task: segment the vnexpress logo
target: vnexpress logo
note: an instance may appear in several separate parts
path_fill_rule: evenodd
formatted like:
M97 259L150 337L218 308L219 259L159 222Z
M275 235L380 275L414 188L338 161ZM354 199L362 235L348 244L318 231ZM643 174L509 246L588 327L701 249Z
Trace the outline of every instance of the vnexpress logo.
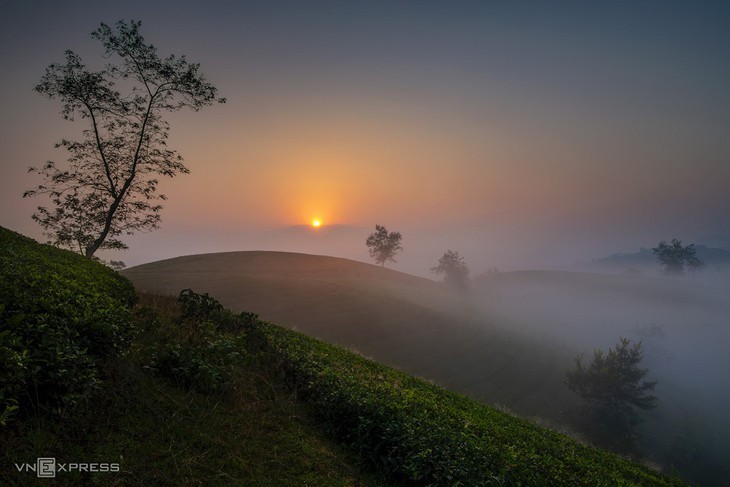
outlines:
M54 478L56 475L56 459L51 457L49 458L38 458L36 464L36 469L37 477L42 478Z
M87 462L58 463L54 457L37 458L35 464L24 463L20 464L16 463L15 466L18 472L35 472L37 477L42 478L55 478L58 473L79 472L102 473L116 473L120 472L120 463L96 462L91 463Z

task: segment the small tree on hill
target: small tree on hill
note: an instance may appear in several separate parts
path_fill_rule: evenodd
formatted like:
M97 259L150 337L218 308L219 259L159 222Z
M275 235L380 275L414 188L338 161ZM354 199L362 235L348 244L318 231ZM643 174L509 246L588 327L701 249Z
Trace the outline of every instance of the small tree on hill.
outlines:
M39 186L24 193L24 197L47 194L55 208L39 207L33 217L46 231L54 244L72 248L91 258L99 249L127 249L120 236L156 229L160 220L161 201L166 197L157 193L160 175L170 177L189 172L176 151L166 148L169 127L162 114L188 108L196 111L217 102L225 101L199 71L199 65L186 60L185 56L160 58L155 47L145 42L139 31L141 23L119 21L115 29L103 24L91 35L105 47L105 57L114 61L98 71L89 70L74 52L67 50L65 63L49 65L35 90L43 96L61 101L63 119L72 120L77 116L88 123L80 141L63 140L56 145L69 152L68 164L61 168L51 161L28 170L39 174L44 180Z
M431 271L438 274L443 274L443 280L445 284L454 289L461 291L465 290L468 286L469 280L469 271L464 259L459 255L458 251L447 250L440 258L436 267L431 268Z
M661 265L664 266L665 273L672 275L684 275L685 265L691 269L693 273L705 265L696 255L696 250L693 243L684 247L679 239L672 239L669 244L665 241L659 242L658 246L652 249L652 251Z
M617 345L606 353L598 349L594 351L593 359L587 367L582 364L583 354L575 358L575 369L566 373L565 383L570 390L578 394L585 402L590 421L602 424L611 435L625 438L631 436L631 430L641 421L635 409L650 410L657 406L657 397L649 394L656 385L656 381L643 381L649 370L638 367L643 355L640 341L632 346L630 340L621 338Z
M366 240L366 246L368 247L370 255L374 258L376 263L384 267L386 261L396 262L394 256L398 253L404 251L401 244L402 236L399 232L390 232L383 226L376 224L376 231L368 236Z

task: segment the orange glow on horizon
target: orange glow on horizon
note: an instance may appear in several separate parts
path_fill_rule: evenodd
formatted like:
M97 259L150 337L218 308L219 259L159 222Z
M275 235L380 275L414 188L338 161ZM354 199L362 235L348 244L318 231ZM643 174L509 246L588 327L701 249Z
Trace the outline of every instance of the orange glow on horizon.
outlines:
M319 219L313 219L311 223L312 227L317 228L319 228L322 224L321 220Z

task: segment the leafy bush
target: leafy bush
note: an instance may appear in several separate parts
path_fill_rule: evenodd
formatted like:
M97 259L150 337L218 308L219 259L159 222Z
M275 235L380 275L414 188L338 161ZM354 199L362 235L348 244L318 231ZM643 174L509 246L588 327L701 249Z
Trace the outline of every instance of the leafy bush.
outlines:
M204 392L211 392L223 389L230 383L233 367L242 364L246 355L244 341L246 337L224 337L196 346L184 346L178 343L172 343L154 348L151 352L148 367L159 376L167 378L179 386Z
M266 323L260 323L248 333L259 335L265 353L299 396L312 402L332 434L370 463L407 484L422 485L684 485L680 480L666 477L607 452L582 445L567 437L442 389L434 385L365 359L345 350Z
M182 307L182 318L183 322L203 323L208 322L213 324L214 329L224 332L240 332L249 324L257 321L258 317L256 314L245 312L237 314L223 307L218 301L211 297L206 293L200 294L196 293L190 289L181 290L178 300Z
M246 357L246 339L242 331L245 325L258 318L250 313L236 314L225 308L216 300L207 294L199 294L189 289L185 289L179 294L180 314L174 321L177 328L172 332L158 338L157 343L151 344L146 351L145 367L153 371L156 375L167 378L179 386L204 392L211 392L225 388L230 382L234 367L242 364ZM158 316L145 316L144 322L160 324Z
M0 418L6 424L14 414L47 410L60 413L75 405L97 386L100 380L99 367L104 360L125 353L134 334L129 314L137 296L131 283L111 269L71 252L40 244L0 226Z

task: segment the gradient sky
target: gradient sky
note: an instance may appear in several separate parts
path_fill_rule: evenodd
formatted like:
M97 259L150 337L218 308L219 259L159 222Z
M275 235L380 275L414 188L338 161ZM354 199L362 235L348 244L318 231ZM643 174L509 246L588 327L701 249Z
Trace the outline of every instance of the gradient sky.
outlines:
M674 237L697 244L712 236L730 238L730 2L511 2L469 1L259 1L126 1L0 1L0 58L5 66L0 80L0 224L43 241L41 228L29 218L41 199L23 200L20 194L38 182L26 169L50 159L62 162L66 155L52 146L63 137L78 138L83 126L61 120L58 104L32 91L49 63L62 61L64 49L76 50L90 66L100 61L101 47L88 36L100 24L125 19L142 20L142 34L164 54L185 54L194 61L230 102L197 113L183 112L172 115L170 145L181 153L192 173L164 183L162 191L170 197L162 214L162 230L126 239L131 250L106 256L133 264L184 254L265 248L331 254L368 260L363 241L377 222L403 233L405 251L395 268L425 274L447 248L459 250L475 273L493 265L505 269L564 264L651 245ZM291 230L317 217L326 225L342 225L326 233Z

